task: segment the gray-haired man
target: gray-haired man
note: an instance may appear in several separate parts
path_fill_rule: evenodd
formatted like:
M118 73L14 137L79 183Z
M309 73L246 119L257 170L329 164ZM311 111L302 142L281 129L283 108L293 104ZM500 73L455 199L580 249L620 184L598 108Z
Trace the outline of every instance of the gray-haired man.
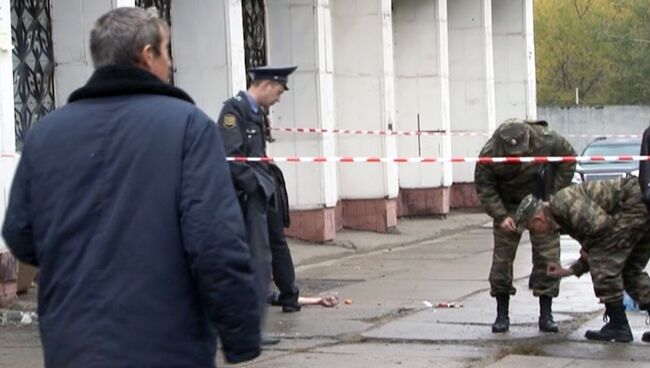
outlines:
M183 91L166 83L170 74L169 30L165 22L139 8L119 8L100 17L91 33L90 46L96 70L86 85L72 94L67 105L46 116L28 133L12 189L2 235L18 259L40 267L39 294L39 320L46 367L180 367L215 367L215 329L219 332L227 361L247 361L259 355L259 315L243 221L230 177L218 128Z

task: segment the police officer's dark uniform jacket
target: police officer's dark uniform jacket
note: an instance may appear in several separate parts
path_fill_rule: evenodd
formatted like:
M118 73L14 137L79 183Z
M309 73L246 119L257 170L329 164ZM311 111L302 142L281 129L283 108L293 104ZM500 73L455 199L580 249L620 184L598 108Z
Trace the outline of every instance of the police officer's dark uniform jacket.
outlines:
M225 102L218 120L218 124L222 134L227 156L250 157L266 157L265 122L265 116L261 107L255 114L244 91L240 91L238 94ZM261 190L269 201L272 197L276 189L275 182L267 163L261 162L230 162L230 168L233 181L239 195L244 197L253 195L256 191Z

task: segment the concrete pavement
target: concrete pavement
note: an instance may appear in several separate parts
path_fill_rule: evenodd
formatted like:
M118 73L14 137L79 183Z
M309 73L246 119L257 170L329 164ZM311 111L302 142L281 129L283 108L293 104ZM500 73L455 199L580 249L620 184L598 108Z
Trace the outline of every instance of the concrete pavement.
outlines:
M650 361L650 346L638 340L645 328L643 313L629 314L637 341L628 345L587 342L583 337L586 327L601 327L602 308L594 297L589 277L564 279L560 296L554 302L555 317L561 324L561 334L540 333L537 326L538 301L527 288L527 277L531 268L531 249L527 238L520 246L515 266L516 287L520 290L511 300L511 332L499 336L491 333L490 326L494 319L495 303L489 295L487 278L491 262L492 238L487 217L481 214L455 214L444 220L408 220L400 223L401 236L419 234L421 238L404 245L392 235L353 233L344 235L363 243L365 236L378 237L381 241L367 239L362 247L350 248L331 259L300 265L298 274L306 293L322 291L329 287L340 296L341 300L350 299L352 304L330 309L309 307L297 314L283 314L277 308L271 310L267 329L284 339L281 344L266 351L259 360L244 366L323 367L334 364L338 367L357 367L366 364L381 367L403 366L414 367L486 367L512 354L566 357L571 362L582 359L615 360L620 367L626 367L626 361ZM562 239L563 262L568 263L578 257L579 244L567 237ZM438 303L462 302L463 308L435 308ZM566 361L550 359L545 367L566 366ZM443 234L437 233L432 229L441 224L448 230Z
M610 362L621 368L640 366L638 362L650 362L650 345L639 341L642 332L650 328L644 325L644 314L628 313L637 340L631 344L597 343L585 341L582 336L586 327L600 327L602 310L593 294L589 277L564 279L560 296L554 303L555 316L561 327L560 334L542 334L537 329L538 303L527 288L527 277L531 268L531 249L527 239L520 246L514 268L518 294L512 298L510 334L496 335L489 332L496 306L489 296L487 278L491 262L492 240L488 217L478 213L454 213L446 219L409 219L400 221L397 234L383 234L343 231L332 244L318 245L292 241L291 246L303 295L337 292L342 302L337 308L305 307L300 313L284 314L277 308L270 308L267 331L282 338L281 343L264 351L259 359L239 366L248 367L359 367L365 365L376 367L479 367L542 366L546 367L591 366L587 360L597 359L599 364ZM34 326L20 327L0 327L0 367L38 368L41 354ZM568 262L578 257L578 244L567 238L562 238L563 260ZM438 303L462 303L463 308L437 308Z

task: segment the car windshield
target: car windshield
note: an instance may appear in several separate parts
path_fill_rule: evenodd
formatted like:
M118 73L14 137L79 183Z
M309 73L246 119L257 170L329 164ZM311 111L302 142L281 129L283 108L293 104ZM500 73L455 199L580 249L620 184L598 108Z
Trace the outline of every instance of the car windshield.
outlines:
M639 155L640 150L640 146L637 144L621 144L619 145L593 145L586 148L583 153L583 156L608 156L631 155Z

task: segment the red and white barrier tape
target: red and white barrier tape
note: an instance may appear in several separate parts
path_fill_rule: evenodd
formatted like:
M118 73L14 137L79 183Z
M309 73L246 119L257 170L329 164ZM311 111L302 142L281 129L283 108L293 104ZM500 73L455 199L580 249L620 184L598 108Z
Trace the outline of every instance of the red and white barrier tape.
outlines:
M650 161L650 156L630 156L622 155L620 156L551 156L529 157L409 157L405 158L395 157L228 157L226 161L237 162L270 162L321 163L424 163L482 163L486 164L497 163L532 163L567 162L609 162Z
M289 133L333 134L350 135L372 135L395 136L439 136L448 134L445 130L422 131L403 131L381 130L361 130L339 129L304 128L279 128L275 127L270 130L275 131ZM595 138L599 137L608 138L637 138L642 135L637 134L569 134L563 136L570 138ZM488 132L468 131L452 131L448 133L453 136L489 136Z
M304 133L327 134L325 133L348 135L374 135L397 136L415 136L438 135L444 135L447 133L441 130L427 131L402 131L380 130L360 130L338 129L301 128L271 128L271 130L292 133ZM478 136L484 136L488 134L481 132L467 132L467 134Z

